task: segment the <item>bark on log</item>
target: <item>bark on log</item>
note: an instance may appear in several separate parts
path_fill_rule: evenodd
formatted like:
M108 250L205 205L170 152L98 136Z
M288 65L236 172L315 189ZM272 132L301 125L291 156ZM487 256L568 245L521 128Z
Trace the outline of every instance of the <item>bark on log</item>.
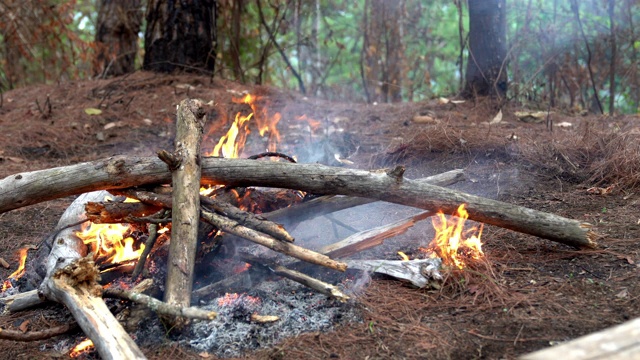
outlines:
M127 223L134 222L135 218L144 217L155 213L162 208L142 203L99 202L90 202L85 205L86 216L92 223Z
M591 224L461 192L418 182L389 174L311 164L298 164L237 159L205 158L202 162L202 182L208 184L223 184L233 186L260 186L288 188L321 194L337 194L372 198L434 211L442 210L446 213L453 213L461 203L466 203L470 219L544 238L578 248L595 248L598 235L592 229ZM121 156L70 166L13 175L0 181L0 212L60 197L106 188L123 188L145 184L169 182L170 174L165 164L154 158L126 157Z
M200 101L187 99L182 101L178 106L177 115L175 147L174 155L179 165L172 173L173 195L171 239L167 264L167 270L166 289L164 299L166 303L188 308L191 304L191 296L196 255L200 204L199 190L201 173L200 166L200 146L204 123L204 112ZM173 325L184 325L184 321L180 324L176 323Z
M76 321L85 333L93 342L97 351L103 359L144 359L145 357L136 344L113 316L101 297L101 287L96 283L99 276L97 269L91 260L86 258L87 252L87 247L73 232L78 230L72 227L60 231L54 240L52 249L47 260L47 275L39 289L40 294L50 300L62 303L70 310ZM85 204L90 201L101 201L109 194L104 191L83 194L72 203L62 216L58 224L58 228L62 228L67 224L73 224L83 217Z

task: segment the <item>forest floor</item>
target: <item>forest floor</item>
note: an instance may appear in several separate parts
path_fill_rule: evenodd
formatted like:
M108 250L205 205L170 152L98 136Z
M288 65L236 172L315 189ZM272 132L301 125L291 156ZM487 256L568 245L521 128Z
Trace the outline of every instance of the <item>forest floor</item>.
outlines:
M330 102L266 87L255 87L190 75L162 75L140 72L121 78L26 87L2 94L0 113L0 179L12 174L104 158L115 154L152 155L159 149L171 149L176 104L187 96L215 102L209 109L205 149L211 149L229 127L229 119L244 106L231 101L244 91L260 96L259 108L281 113L279 150L286 152L300 150L299 160L337 165L335 154L354 163L347 166L366 170L405 164L410 179L460 168L467 169L467 180L457 188L472 193L588 222L600 236L597 249L581 250L487 225L482 236L488 268L472 270L445 283L441 289L419 290L393 279L375 278L355 301L364 322L337 324L331 331L300 334L271 348L246 353L248 359L354 359L509 359L640 317L640 181L640 118L636 116L582 116L552 108L552 132L546 122L522 121L514 112L528 110L509 104L502 107L502 121L488 125L498 112L498 105L485 101L444 104L436 100L413 103L367 105ZM0 257L8 261L10 268L0 268L0 278L5 279L17 266L17 250L25 245L38 243L52 230L72 198L64 198L0 214ZM3 358L56 358L67 355L52 348L59 338L44 341L22 343L0 340ZM0 328L40 330L53 325L47 307L0 317ZM167 359L215 358L167 340L162 346L142 348L148 358ZM389 257L400 249L410 253L430 240L411 232L403 248L380 247L374 255ZM590 187L613 187L608 194L594 194ZM100 115L87 115L86 108L100 108ZM79 332L70 336L77 340L83 336ZM258 140L257 149L267 147ZM66 311L56 306L54 312Z

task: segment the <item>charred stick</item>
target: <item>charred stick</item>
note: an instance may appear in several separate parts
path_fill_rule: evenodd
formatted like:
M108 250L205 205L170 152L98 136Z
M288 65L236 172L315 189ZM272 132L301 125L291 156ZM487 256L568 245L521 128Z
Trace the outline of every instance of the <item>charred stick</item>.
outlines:
M205 310L195 307L185 307L164 302L147 295L140 293L127 290L115 289L108 289L103 292L104 297L118 298L127 300L141 304L146 306L153 311L159 314L164 315L184 318L189 319L212 320L217 316L216 312Z
M78 328L78 324L74 322L73 323L57 326L49 329L38 331L31 331L24 333L22 331L14 330L9 330L0 328L0 339L26 342L44 340L67 333Z
M266 157L277 157L282 158L292 163L297 163L297 161L292 157L288 155L278 152L264 152L259 154L253 155L247 158L254 160Z
M200 196L200 200L201 204L209 206L217 212L227 217L236 221L241 225L248 227L269 235L279 240L292 242L295 240L281 225L274 222L262 219L258 216L249 212L244 211L230 204L204 196ZM111 191L111 193L137 199L144 203L167 208L171 208L173 203L170 195L132 189Z
M201 203L210 207L217 212L222 214L231 219L236 220L239 224L256 230L269 235L279 240L290 242L294 242L294 238L285 230L283 226L277 223L263 219L252 213L244 211L228 203L207 197L201 195Z
M158 228L157 224L149 224L148 229L149 234L147 239L145 242L145 247L142 253L139 258L137 263L132 273L132 279L136 279L141 273L145 266L146 260L152 249L154 245L158 235Z
M272 272L277 275L282 276L297 282L321 293L335 298L341 302L345 302L351 298L343 293L340 289L333 285L307 275L298 271L292 270L280 265L279 265L272 269Z
M326 256L290 243L279 241L270 236L241 225L236 221L226 218L214 213L202 210L201 216L205 221L210 223L221 230L243 238L284 254L288 255L307 262L327 267L341 271L345 271L347 267L344 263L336 261Z
M156 206L143 203L132 203L110 202L88 202L85 206L85 210L87 218L94 223L120 223L131 222L130 220L134 217L144 217L157 212L162 209Z

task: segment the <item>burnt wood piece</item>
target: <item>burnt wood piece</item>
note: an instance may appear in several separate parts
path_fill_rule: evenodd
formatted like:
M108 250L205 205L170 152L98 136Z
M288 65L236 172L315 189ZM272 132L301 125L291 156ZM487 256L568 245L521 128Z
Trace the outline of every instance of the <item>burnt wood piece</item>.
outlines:
M93 342L95 347L102 359L144 359L145 357L136 344L131 338L112 314L101 297L102 288L97 282L99 275L98 271L92 260L86 257L88 252L87 247L75 234L77 228L71 227L61 231L55 236L52 249L46 261L47 274L39 288L40 294L49 300L55 301L63 304L69 309L76 321L83 331ZM67 209L60 219L57 228L63 228L68 224L73 224L83 217L85 204L90 201L101 201L109 194L103 190L84 194L77 198Z
M161 209L160 207L142 203L101 202L88 202L85 206L86 217L93 223L129 223L136 218L144 217L155 213Z
M298 259L311 263L323 266L340 271L345 271L347 267L344 263L336 261L324 255L318 253L290 243L280 241L272 237L241 225L235 221L224 217L214 213L202 210L201 214L202 218L216 227L221 230L269 248L273 250Z
M38 295L38 290L32 290L26 292L20 293L2 298L0 298L0 304L4 307L1 315L5 315L11 313L13 313L31 308L43 303L46 302L46 299L42 298Z
M200 195L200 201L203 206L208 206L220 213L225 217L235 221L239 224L253 229L271 236L278 240L288 242L293 242L294 238L285 230L283 226L274 222L263 219L259 216L242 210L229 204ZM137 199L144 203L167 208L172 207L173 203L171 196L147 191L132 189L127 189L123 190L112 190L111 193L125 196Z
M69 324L65 324L44 330L38 331L33 331L23 332L19 330L14 330L4 329L0 328L0 339L7 340L29 342L34 341L38 341L47 339L64 334L71 331L76 329L78 327L77 323L71 323Z
M200 205L200 198L199 194L201 173L200 164L200 148L204 124L204 112L201 101L186 99L179 104L177 111L175 147L174 155L179 164L172 172L173 196L171 238L167 266L167 275L165 288L164 301L169 304L183 308L191 306L191 296L197 246ZM187 324L184 318L175 318L171 320L174 326L182 327Z
M595 248L598 235L589 223L531 209L407 179L387 173L333 167L316 164L296 164L280 162L264 162L242 159L202 158L202 183L213 185L244 186L260 186L296 189L317 194L335 194L371 198L434 211L441 210L446 213L454 213L460 204L465 203L470 219L547 239L578 248ZM119 156L106 159L69 166L12 175L0 181L0 212L52 199L99 189L123 188L154 183L169 183L170 173L165 164L153 157L135 157Z

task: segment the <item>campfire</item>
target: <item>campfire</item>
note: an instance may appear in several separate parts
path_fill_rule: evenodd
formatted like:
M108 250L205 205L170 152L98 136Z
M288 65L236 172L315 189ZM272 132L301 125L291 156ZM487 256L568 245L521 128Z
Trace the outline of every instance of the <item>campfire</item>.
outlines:
M443 188L464 179L463 171L457 170L418 180L405 179L403 166L375 172L299 163L291 156L276 152L281 138L276 126L282 118L279 113L270 114L265 107L257 108L258 97L247 95L233 101L249 105L251 114L237 113L229 129L209 153L200 151L204 112L200 101L184 100L178 108L175 151L160 151L157 158L114 157L98 163L80 164L61 172L81 179L73 183L49 181L47 196L33 197L33 190L20 187L38 178L51 178L47 170L10 177L0 183L18 196L9 203L0 197L0 212L52 198L82 193L67 209L53 234L38 251L46 251L45 270L37 290L0 299L9 311L18 311L46 299L65 304L102 357L119 358L142 358L142 353L106 305L102 297L124 299L140 304L143 309L129 316L144 324L151 309L183 334L182 341L202 351L217 351L218 355L237 356L243 349L272 344L302 330L327 330L337 318L358 319L357 312L350 304L370 272L384 274L423 288L441 280L443 268L463 269L469 261L483 257L481 238L484 222L579 247L593 247L595 235L588 224ZM382 199L425 210L387 225L358 232L330 245L300 242L287 229L309 219ZM362 260L347 259L355 254L374 247L432 216L436 237L412 260L405 253L401 260L378 259ZM268 141L267 152L239 160L253 128ZM24 272L24 255L19 270L4 281L3 290L7 294ZM128 331L163 333L159 320L142 329L139 325ZM468 218L481 222L479 227L464 229ZM300 118L316 130L320 123L305 116ZM281 161L258 161L267 157ZM245 348L233 347L241 342Z

